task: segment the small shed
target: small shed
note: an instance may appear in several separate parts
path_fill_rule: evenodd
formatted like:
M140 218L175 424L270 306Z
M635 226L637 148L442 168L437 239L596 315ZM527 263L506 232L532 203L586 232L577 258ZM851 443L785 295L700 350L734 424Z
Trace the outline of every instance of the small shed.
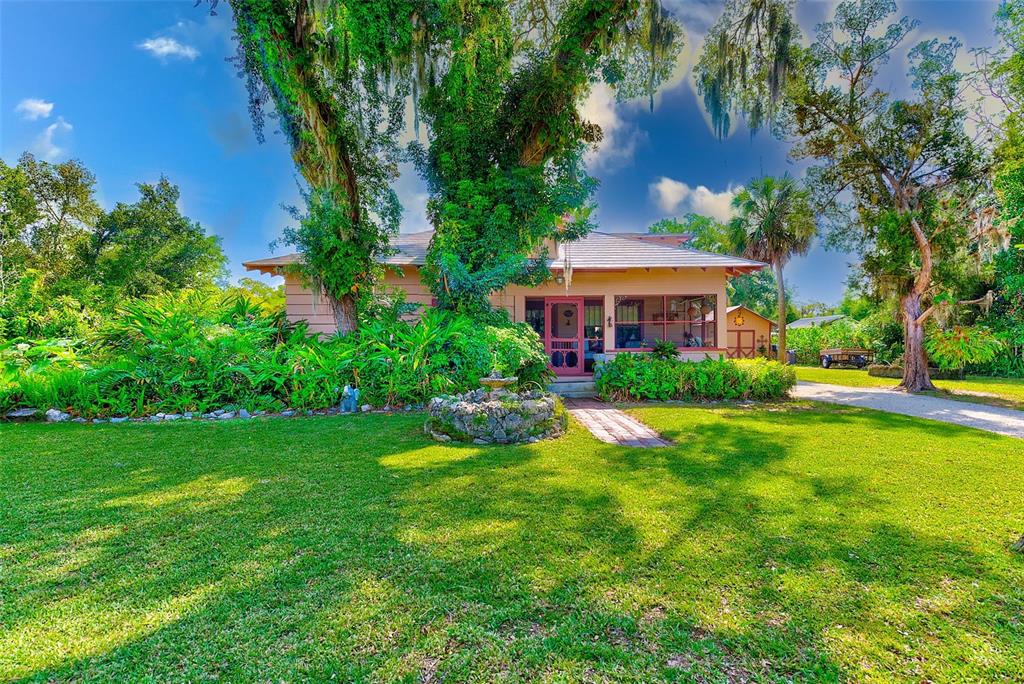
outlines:
M754 358L760 355L770 355L771 347L771 331L777 327L775 322L763 316L743 305L728 306L726 310L727 344L727 358Z

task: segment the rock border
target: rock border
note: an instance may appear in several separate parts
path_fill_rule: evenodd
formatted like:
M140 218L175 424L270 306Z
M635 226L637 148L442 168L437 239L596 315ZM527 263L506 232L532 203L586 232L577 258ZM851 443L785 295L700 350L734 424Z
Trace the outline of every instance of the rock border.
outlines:
M348 415L356 415L357 412L342 412L337 406L325 409L294 409L288 408L278 412L258 411L250 412L246 409L219 409L209 412L185 412L178 414L159 413L142 417L119 416L89 419L79 416L73 417L70 413L53 408L44 411L40 409L24 408L15 409L0 418L0 422L41 423L111 424L134 423L152 423L181 421L210 421L245 420L255 418L281 418ZM385 413L390 414L425 410L425 405L411 405L400 408L387 406L380 408L375 408L368 404L363 404L358 413Z

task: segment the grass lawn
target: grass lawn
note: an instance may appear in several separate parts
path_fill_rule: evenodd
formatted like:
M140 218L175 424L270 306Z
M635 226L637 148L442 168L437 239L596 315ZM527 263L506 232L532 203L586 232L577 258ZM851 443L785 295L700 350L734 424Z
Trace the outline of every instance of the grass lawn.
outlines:
M937 380L933 383L943 391L942 396L949 398L1008 406L1012 408L1024 409L1024 379L1010 378L996 378L980 376L969 376L962 380ZM894 387L900 383L898 379L875 377L862 370L833 368L827 369L810 366L794 366L799 380L834 384L855 387Z
M861 410L791 404L773 408L648 406L634 413L680 445L664 449L632 449L601 444L576 425L563 440L520 447L441 446L423 439L420 415L100 426L0 425L0 680L61 681L626 681L1024 681L1024 560L1007 547L1023 531L1024 441L932 422Z

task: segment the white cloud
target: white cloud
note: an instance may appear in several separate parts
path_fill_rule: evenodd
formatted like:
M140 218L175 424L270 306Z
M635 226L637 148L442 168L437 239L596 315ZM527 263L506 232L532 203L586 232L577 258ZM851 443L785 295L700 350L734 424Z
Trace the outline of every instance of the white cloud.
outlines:
M586 152L584 159L590 170L618 168L631 162L638 142L643 138L644 134L638 127L624 120L622 114L626 104L617 102L614 92L606 83L596 83L580 107L580 115L586 120L601 127L603 136L601 141Z
M199 56L199 50L190 45L184 44L173 38L167 37L156 37L145 40L136 46L146 51L161 60L164 61L170 58L177 58L186 59L190 61Z
M54 103L36 98L25 98L15 106L15 112L20 113L25 120L32 121L49 117L54 107Z
M692 187L686 183L663 176L649 186L650 195L660 209L667 214L693 212L711 217L724 222L732 218L731 203L738 189L732 187L720 192L715 192L702 185Z
M48 161L53 161L64 154L66 149L57 145L55 138L68 135L73 129L72 125L64 120L63 117L59 117L56 121L45 128L35 140L33 146L33 151L39 156Z
M400 175L393 187L403 207L403 214L401 222L400 231L404 233L420 232L433 229L426 212L426 207L429 196L425 182L421 179L414 166L410 163L404 163L399 166Z

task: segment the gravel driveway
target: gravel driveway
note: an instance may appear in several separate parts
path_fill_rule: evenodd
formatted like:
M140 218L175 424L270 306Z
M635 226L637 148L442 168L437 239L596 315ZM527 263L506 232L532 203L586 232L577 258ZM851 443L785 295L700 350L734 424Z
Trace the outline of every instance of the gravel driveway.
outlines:
M850 387L821 383L799 382L790 394L795 398L873 409L971 427L1013 437L1024 438L1024 411L920 395L910 395L885 388L872 388Z

